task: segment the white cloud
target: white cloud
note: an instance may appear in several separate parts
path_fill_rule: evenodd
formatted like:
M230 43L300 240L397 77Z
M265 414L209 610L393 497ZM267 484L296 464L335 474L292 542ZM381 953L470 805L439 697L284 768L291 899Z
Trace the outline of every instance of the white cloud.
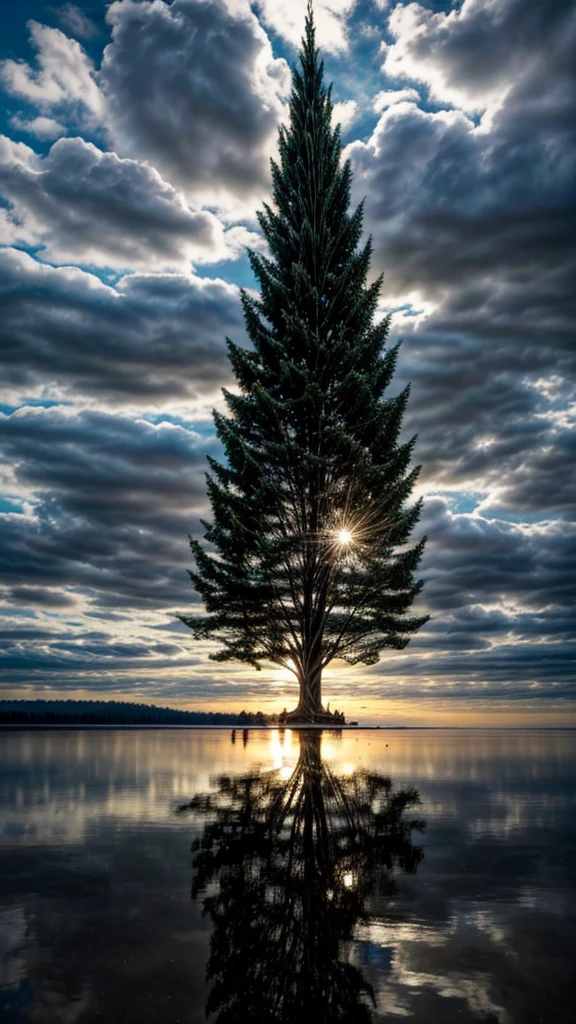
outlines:
M167 178L190 195L201 195L203 202L231 207L247 200L256 201L268 187L270 155L274 152L278 122L284 114L284 102L289 90L289 71L285 60L274 58L268 37L247 4L204 0L176 0L170 5L160 0L141 2L119 0L108 8L107 18L112 30L112 41L105 50L99 79L106 97L107 127L114 146L121 155L148 160Z
M49 110L55 107L64 106L78 111L91 122L100 120L103 110L102 96L95 79L94 66L78 42L68 37L58 29L46 26L32 20L28 22L32 44L38 52L36 68L24 61L5 60L0 63L0 80L8 92L33 104L40 110Z
M11 119L11 123L14 128L19 131L34 135L39 138L45 140L49 140L59 138L67 134L67 128L56 120L45 116L40 115L27 120L15 114Z
M467 49L462 44L466 35L473 37L477 31L475 21L479 14L489 20L497 16L497 5L486 0L465 0L463 7L447 12L435 12L416 3L397 4L390 14L389 29L396 42L382 47L385 57L382 70L392 78L406 78L422 82L428 86L432 100L449 103L468 111L483 111L490 105L500 105L511 83L501 68L494 68L492 74L477 77L462 75L460 65L465 60Z
M548 78L550 54L557 49L559 40L571 38L573 11L563 0L551 0L546 4L528 4L523 0L464 0L463 4L448 11L434 11L417 3L396 4L389 17L388 28L395 40L391 45L383 44L383 70L391 77L421 82L428 87L431 99L439 103L447 103L470 112L487 113L488 122L503 105L510 90L517 89L520 81L537 76L543 81Z
M346 19L355 5L355 0L317 0L314 4L314 16L317 32L317 39L323 50L330 52L339 52L346 51L348 47L346 35ZM303 35L308 0L261 0L259 7L264 22L295 47L298 48Z
M105 152L79 138L62 139L55 143L46 157L39 156L29 147L0 136L0 185L11 206L1 212L0 239L6 244L41 245L43 260L60 264L74 262L124 269L188 269L192 262L215 262L237 255L245 243L259 240L245 229L237 228L226 231L213 213L191 209L185 198L148 165Z
M405 88L398 90L390 90L380 91L375 97L372 105L375 112L380 113L384 110L396 104L404 102L413 102L417 103L420 99L419 93L413 88Z
M35 63L12 59L0 62L0 83L12 95L35 107L40 117L18 112L13 126L46 139L64 134L64 124L94 132L121 156L149 162L167 179L201 204L220 207L229 220L254 219L255 205L269 188L269 157L274 154L278 124L283 117L290 86L289 67L284 59L274 57L269 38L245 0L175 0L170 5L162 0L117 0L106 10L113 40L104 49L101 68L98 72L78 41L58 29L29 21L30 39L38 54Z
M347 101L339 102L334 104L332 122L334 125L339 123L344 130L352 123L356 116L358 109L358 104L352 99Z

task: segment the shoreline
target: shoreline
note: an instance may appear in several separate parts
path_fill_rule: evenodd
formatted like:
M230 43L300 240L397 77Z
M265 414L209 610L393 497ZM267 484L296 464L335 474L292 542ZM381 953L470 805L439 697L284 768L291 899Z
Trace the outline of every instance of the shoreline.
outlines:
M125 730L145 730L228 731L269 731L288 730L292 731L315 730L331 732L349 731L353 732L364 731L488 731L492 732L521 731L543 732L556 731L560 732L571 731L576 732L576 726L569 725L563 726L396 726L376 725L325 725L313 724L291 725L220 725L150 724L104 723L100 724L82 723L0 723L0 731L55 730Z

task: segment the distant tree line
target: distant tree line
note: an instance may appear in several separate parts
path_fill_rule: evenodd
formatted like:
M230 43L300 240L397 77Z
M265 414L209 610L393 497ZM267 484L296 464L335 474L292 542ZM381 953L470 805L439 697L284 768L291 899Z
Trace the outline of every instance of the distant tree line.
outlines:
M150 705L116 701L46 700L0 700L0 725L46 724L55 725L221 725L267 724L268 719L260 713L243 712L239 715L231 713L188 711Z

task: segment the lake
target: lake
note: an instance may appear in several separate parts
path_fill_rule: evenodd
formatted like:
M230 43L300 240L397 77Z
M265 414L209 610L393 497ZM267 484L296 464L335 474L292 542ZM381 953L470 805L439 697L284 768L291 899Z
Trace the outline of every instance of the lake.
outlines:
M346 730L340 731L177 729L36 729L0 732L0 1018L4 1024L121 1022L213 1022L409 1022L448 1024L560 1024L574 1020L576 923L576 732L560 730Z

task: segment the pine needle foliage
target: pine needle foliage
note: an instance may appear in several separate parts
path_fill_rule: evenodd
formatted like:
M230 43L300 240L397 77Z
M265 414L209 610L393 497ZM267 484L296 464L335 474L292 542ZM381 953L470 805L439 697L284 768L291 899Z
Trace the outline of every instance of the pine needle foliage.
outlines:
M399 439L409 388L394 397L387 396L399 349L385 347L389 321L376 317L381 279L367 284L372 241L362 245L363 207L350 211L351 167L343 161L340 128L331 126L333 105L316 45L312 11L309 7L298 67L293 69L289 124L279 130L279 163L272 162L273 205L265 205L258 219L268 245L268 256L249 250L250 263L260 286L260 297L242 293L245 324L254 348L244 349L227 340L239 393L224 392L229 414L213 413L226 462L211 460L207 483L213 520L204 524L206 544L190 540L196 568L189 574L205 605L205 614L181 616L197 638L219 640L220 650L210 656L218 661L237 660L260 668L264 661L290 668L301 686L297 714L312 719L322 711L321 673L335 657L351 664L375 664L384 648L402 649L428 618L406 614L423 584L414 579L425 541L406 546L421 511L420 502L408 503L420 467L409 469L415 439L403 444Z

